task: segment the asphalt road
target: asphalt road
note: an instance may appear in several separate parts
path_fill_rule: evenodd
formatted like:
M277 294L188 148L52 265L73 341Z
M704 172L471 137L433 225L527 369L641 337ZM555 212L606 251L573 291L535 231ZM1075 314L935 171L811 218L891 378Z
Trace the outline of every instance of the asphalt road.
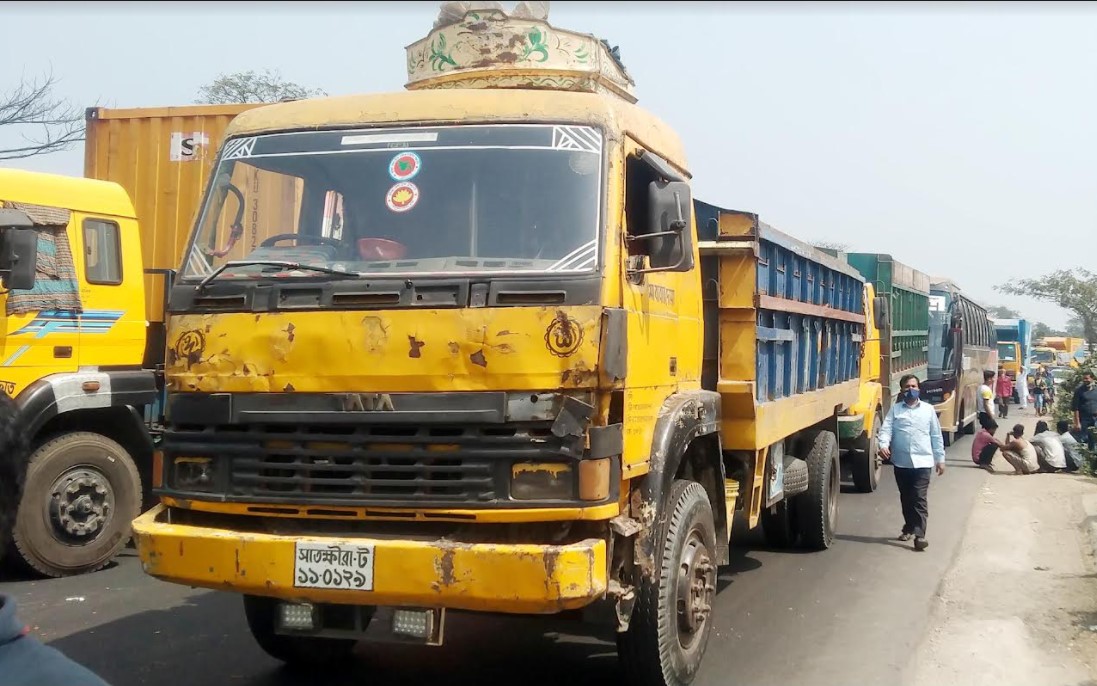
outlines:
M741 528L733 534L732 564L721 572L713 635L697 685L740 684L755 686L800 683L822 686L857 683L880 685L900 684L924 632L933 596L956 553L975 498L987 474L971 465L969 436L948 450L950 470L933 480L930 492L929 549L921 554L894 540L901 526L897 492L889 467L875 494L842 493L836 542L828 552L806 553L767 550L757 533ZM6 578L0 581L0 592L16 596L22 618L45 641L97 672L115 686L193 686L196 682L245 686L285 686L316 683L313 676L286 672L254 644L244 622L238 596L171 585L143 576L133 550L127 550L113 567L77 578L42 581ZM574 623L449 615L444 648L360 645L360 670L323 682L327 684L420 684L435 680L455 686L498 681L525 685L618 684L613 637L592 637Z

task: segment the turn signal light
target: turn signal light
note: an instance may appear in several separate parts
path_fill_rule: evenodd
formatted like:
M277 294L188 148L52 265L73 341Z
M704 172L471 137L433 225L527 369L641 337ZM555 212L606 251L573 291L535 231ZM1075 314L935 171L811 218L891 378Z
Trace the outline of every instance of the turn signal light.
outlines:
M584 460L579 463L579 498L584 501L601 501L609 498L610 490L611 457L591 460Z

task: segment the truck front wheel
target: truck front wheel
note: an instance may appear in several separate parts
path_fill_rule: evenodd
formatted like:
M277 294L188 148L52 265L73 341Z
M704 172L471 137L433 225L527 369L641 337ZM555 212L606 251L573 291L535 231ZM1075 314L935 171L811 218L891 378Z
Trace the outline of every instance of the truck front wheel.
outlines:
M357 642L352 639L283 635L275 632L277 618L278 600L261 596L245 595L243 599L246 619L250 632L262 650L272 657L293 668L322 669L328 667L335 667L350 658Z
M46 577L59 577L80 574L102 568L124 547L131 535L131 522L140 514L141 484L138 472L129 453L118 443L102 435L89 432L73 432L56 437L39 446L31 455L25 485L12 535L15 546L25 564Z
M656 549L660 556L656 561L658 578L641 580L629 630L618 635L618 650L623 669L631 686L684 686L692 682L700 665L711 631L711 613L717 576L714 519L710 501L703 487L697 482L678 480L673 483L666 503L667 515L658 533Z

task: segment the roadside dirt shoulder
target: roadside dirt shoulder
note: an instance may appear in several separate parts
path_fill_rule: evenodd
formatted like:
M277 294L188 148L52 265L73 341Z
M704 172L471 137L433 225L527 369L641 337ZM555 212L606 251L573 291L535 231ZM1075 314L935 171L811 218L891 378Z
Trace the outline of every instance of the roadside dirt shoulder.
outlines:
M1012 476L1010 466L998 455L993 466L999 471L987 480L977 500L956 560L943 580L924 643L914 657L910 682L917 686L935 686L941 684L1055 686L1097 685L1097 574L1091 525L1097 530L1097 478L1058 474ZM1024 423L1029 436L1036 419L1030 413L1001 423Z

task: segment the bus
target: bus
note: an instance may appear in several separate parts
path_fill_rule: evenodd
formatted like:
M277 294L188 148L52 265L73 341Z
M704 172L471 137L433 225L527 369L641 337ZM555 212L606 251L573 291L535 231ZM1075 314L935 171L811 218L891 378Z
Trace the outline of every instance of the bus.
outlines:
M953 282L941 281L931 284L929 303L929 361L926 381L922 383L923 399L934 405L939 418L946 445L950 445L961 433L974 433L979 406L978 390L983 381L983 372L988 369L997 373L998 365L997 339L994 325L985 308L963 294Z

